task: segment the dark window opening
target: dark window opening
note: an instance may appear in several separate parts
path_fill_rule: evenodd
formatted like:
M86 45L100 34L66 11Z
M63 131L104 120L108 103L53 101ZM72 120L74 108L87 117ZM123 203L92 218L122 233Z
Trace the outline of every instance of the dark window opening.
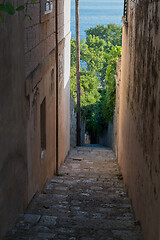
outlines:
M42 150L46 149L46 98L44 98L44 99L40 106L40 127L41 129L40 128L41 133L40 131L41 135L41 148Z

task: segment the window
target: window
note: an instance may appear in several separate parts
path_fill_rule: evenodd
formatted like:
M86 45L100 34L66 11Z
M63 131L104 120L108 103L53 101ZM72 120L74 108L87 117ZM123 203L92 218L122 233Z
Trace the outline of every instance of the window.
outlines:
M42 15L45 15L52 12L53 6L53 1L51 0L43 0L41 1L42 5Z
M41 144L41 149L44 150L46 149L46 98L44 98L44 99L40 106L40 128Z
M52 13L53 7L53 0L41 0L41 15L40 22L42 23L49 20L50 18L50 13Z

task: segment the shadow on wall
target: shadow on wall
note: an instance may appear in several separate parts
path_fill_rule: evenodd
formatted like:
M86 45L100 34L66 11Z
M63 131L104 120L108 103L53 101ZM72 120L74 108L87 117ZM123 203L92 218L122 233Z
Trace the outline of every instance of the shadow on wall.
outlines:
M4 21L0 25L1 36L0 37L0 64L1 66L0 77L0 147L1 151L0 172L0 239L13 224L19 213L23 213L29 202L37 190L41 190L46 180L53 175L56 166L55 155L56 134L55 133L56 109L55 104L56 92L55 94L56 85L55 81L56 77L56 54L55 31L54 27L55 21L55 11L50 14L50 19L43 22L40 21L40 0L33 5L29 3L27 11L35 9L35 13L32 21L25 23L23 14L17 14L11 18L11 16L4 17ZM58 16L59 20L58 36L59 38L59 62L60 60L59 76L59 164L65 159L70 147L70 106L70 86L69 81L70 63L69 59L70 53L70 45L69 2L69 1L60 1ZM66 8L68 12L64 12L64 3L68 6ZM20 4L20 0L16 2Z
M70 96L70 145L71 147L75 147L77 143L77 118L76 105L74 101L72 96ZM86 122L85 124L85 119L81 119L81 146L84 146L85 144L85 128Z
M128 1L128 26L124 21L123 28L122 61L122 75L120 90L120 100L118 140L118 160L123 176L124 182L128 188L128 193L131 198L136 218L141 223L145 240L156 240L160 239L160 60L160 5L160 1Z
M111 123L109 123L107 129L106 129L98 135L98 141L97 143L106 147L113 149L114 147L114 125Z

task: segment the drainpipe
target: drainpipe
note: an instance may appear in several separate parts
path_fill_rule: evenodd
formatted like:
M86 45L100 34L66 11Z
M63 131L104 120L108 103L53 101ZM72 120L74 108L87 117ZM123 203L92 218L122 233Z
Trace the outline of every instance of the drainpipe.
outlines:
M58 0L55 0L55 19L56 35L56 174L58 174L58 159L59 161L58 149L59 143L58 145L59 140L59 136L57 135L59 135L58 126L59 115L58 102L59 96L58 98L59 83L58 85L59 81L59 65L58 48Z

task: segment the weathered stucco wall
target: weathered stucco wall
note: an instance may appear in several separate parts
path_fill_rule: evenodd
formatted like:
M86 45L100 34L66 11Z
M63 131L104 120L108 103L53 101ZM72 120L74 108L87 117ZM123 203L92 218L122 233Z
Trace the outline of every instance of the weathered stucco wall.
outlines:
M129 195L132 199L136 217L141 222L145 240L160 240L160 1L129 1L128 12L128 27L124 24L123 29L122 66L122 77L120 93L119 133L118 146L118 159L124 176L124 180L128 188Z
M111 123L109 123L107 127L105 127L107 128L103 130L103 132L98 133L97 138L97 143L108 148L109 148L113 149L114 141L114 125Z
M49 178L55 172L56 166L56 59L55 22L55 0L53 7L54 11L47 16L47 20L43 19L40 13L41 2L38 1L34 4L28 3L28 11L33 20L31 21L25 18L25 65L26 87L26 95L29 100L28 122L27 131L28 166L28 200L29 202L37 190L41 190L47 178ZM46 120L42 127L44 128L44 134L46 138L46 146L42 146L41 141L42 134L41 129L41 105L44 100L45 102L45 110L43 114Z
M33 21L29 22L26 22L25 35L25 44L26 88L26 94L29 99L28 137L28 177L29 181L28 194L28 200L31 199L37 190L41 190L46 180L51 177L56 170L56 29L55 25L56 19L55 4L55 0L53 2L53 12L47 15L47 20L42 19L39 14L40 2L36 2L35 4L29 4L28 8L31 16L34 16ZM58 60L58 75L59 81L58 85L59 91L58 97L59 117L59 135L58 139L59 143L59 159L58 166L62 163L68 153L70 146L70 86L69 82L70 64L70 13L70 0L59 0L58 3ZM41 139L42 135L41 128L41 105L45 98L46 107L45 116L46 121L45 126L46 145L44 148L41 144ZM38 14L35 16L35 11Z
M0 59L0 127L0 147L1 151L0 172L0 239L14 222L18 214L23 212L29 202L36 192L41 190L48 178L52 177L56 170L56 60L56 55L55 0L53 2L53 11L42 19L40 8L41 0L33 4L28 3L27 13L32 17L32 22L25 18L23 12L18 13L14 16L7 16L0 25L0 52L1 50ZM59 165L63 162L70 148L70 86L69 82L70 74L70 0L58 0L58 43L59 66L58 70L59 82ZM13 4L21 5L24 1L17 1Z
M64 162L65 159L69 151L70 147L70 40L71 36L70 31L70 1L68 0L62 0L58 2L63 6L60 13L61 19L59 22L60 23L59 28L59 41L63 41L61 47L59 47L59 163L59 167L63 161Z
M27 162L26 139L27 116L26 111L25 85L24 70L24 29L23 20L24 18L23 13L19 13L14 16L4 16L3 22L0 23L0 240L7 230L17 217L17 214L23 210L27 203ZM22 1L17 1L17 4L22 4Z

